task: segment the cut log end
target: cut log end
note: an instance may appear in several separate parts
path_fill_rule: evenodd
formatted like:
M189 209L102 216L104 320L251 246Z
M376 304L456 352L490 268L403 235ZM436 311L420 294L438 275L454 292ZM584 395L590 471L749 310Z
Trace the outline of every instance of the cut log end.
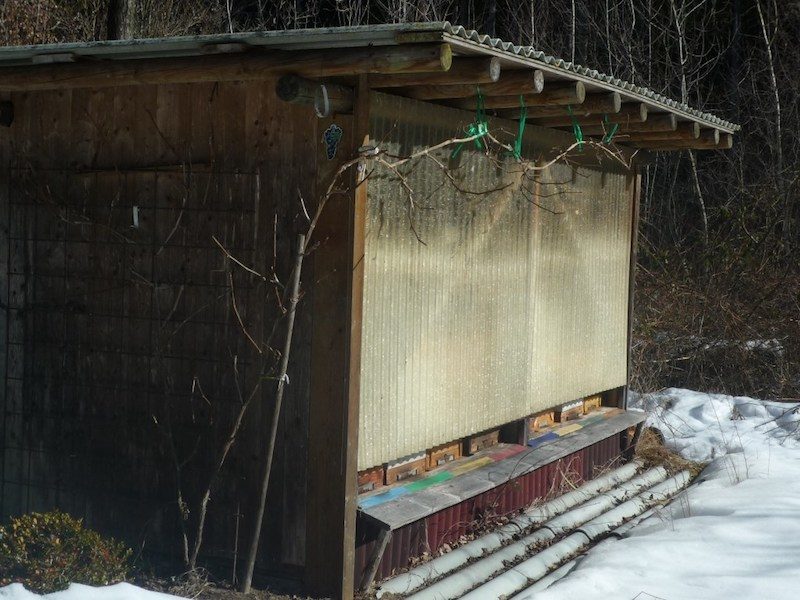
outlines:
M576 100L575 100L574 104L582 104L585 100L586 96L586 92L584 84L579 81L575 83L575 96Z
M543 90L545 85L545 81L543 72L539 70L535 70L533 73L533 80L534 88L536 89L537 93L541 93Z
M448 44L440 44L440 59L441 67L443 71L449 71L451 68L453 60L452 47ZM497 68L499 77L499 61Z
M492 82L496 82L499 80L501 72L501 64L499 58L495 57L491 57L488 67L489 78Z

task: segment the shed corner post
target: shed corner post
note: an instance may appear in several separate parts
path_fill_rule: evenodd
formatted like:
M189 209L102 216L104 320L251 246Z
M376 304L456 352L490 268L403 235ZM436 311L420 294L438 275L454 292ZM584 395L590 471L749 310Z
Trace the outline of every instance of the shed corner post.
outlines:
M638 234L642 185L641 167L639 165L634 173L631 213L631 240L629 274L627 340L627 359L626 380L621 407L627 410L632 371L632 351L635 291L635 279L638 256Z
M348 192L332 196L317 227L316 238L320 245L314 252L313 322L307 495L305 584L310 593L343 600L351 600L355 592L355 531L357 504L357 466L360 387L364 236L366 201L366 183L358 184L364 170L353 168L347 175ZM367 77L360 75L353 116L319 120L320 133L333 122L344 129L339 160L319 159L317 187L323 190L341 163L355 156L368 135L370 95Z

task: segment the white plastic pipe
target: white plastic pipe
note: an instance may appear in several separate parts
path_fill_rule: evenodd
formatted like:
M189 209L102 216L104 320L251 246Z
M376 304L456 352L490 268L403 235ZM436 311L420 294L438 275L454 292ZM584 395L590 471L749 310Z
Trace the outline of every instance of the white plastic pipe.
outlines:
M515 597L515 600L535 600L535 594L545 590L568 575L577 565L579 559L573 559L551 572ZM640 523L654 514L654 509L651 508L620 526L612 531L610 535L616 538L622 538L628 535L629 532Z
M519 534L590 499L600 493L605 492L632 478L643 465L639 462L631 462L613 471L598 477L574 490L541 505L533 507L497 530L474 540L449 552L382 583L377 591L378 598L387 593L398 594L409 594L432 581L460 568L471 560L481 557L499 548Z
M579 530L541 552L507 570L464 595L462 600L484 600L488 598L511 597L511 600L520 600L528 595L528 589L533 581L539 580L571 556L583 550L599 538L619 526L627 520L640 514L656 504L666 501L689 483L691 476L686 470L678 474L582 525Z
M668 474L664 467L657 467L601 495L596 496L579 506L549 521L538 530L492 553L410 596L414 600L450 600L458 597L490 578L493 574L503 570L508 563L515 563L524 558L530 551L551 541L558 536L573 530L582 524L600 515L642 491L664 480Z
M579 559L573 559L547 575L526 589L517 596L515 596L515 600L535 600L536 594L547 589L555 583L567 576L577 565Z

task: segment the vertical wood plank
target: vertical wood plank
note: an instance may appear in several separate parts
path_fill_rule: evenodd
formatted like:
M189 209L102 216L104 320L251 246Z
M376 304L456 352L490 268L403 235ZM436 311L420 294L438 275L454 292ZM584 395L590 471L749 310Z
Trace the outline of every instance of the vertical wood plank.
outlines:
M8 480L10 476L6 467L9 438L6 433L7 417L10 407L7 401L9 384L8 379L8 319L10 299L9 294L9 197L8 193L10 148L12 133L9 129L0 127L0 378L0 435L0 452L3 458L0 462L0 519L5 520L10 512L6 497ZM0 94L0 100L9 100L11 96Z
M626 384L621 399L622 403L621 407L627 410L632 364L632 342L634 309L635 279L638 251L638 233L642 178L641 172L637 172L634 176L632 200L631 221L631 242L629 276L628 305L627 348L627 369Z
M314 256L315 284L310 411L307 531L305 576L311 593L350 600L354 593L355 523L357 501L357 475L358 415L360 383L361 322L363 286L364 211L366 200L366 186L355 187L357 175L354 168L349 174L349 192L332 196L321 219L316 238L321 243ZM340 161L352 158L368 134L369 106L369 91L365 77L359 79L356 107L352 118L339 118L335 121L345 130L338 161L327 161L323 154L318 179L320 188L325 190ZM331 121L319 120L320 136Z

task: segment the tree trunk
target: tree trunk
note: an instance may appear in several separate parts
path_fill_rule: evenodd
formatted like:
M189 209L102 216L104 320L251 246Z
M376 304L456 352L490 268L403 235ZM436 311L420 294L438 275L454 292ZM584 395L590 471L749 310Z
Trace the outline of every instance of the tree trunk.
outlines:
M131 39L136 35L135 24L137 9L137 0L109 0L108 4L107 23L107 39L111 40L118 39Z

